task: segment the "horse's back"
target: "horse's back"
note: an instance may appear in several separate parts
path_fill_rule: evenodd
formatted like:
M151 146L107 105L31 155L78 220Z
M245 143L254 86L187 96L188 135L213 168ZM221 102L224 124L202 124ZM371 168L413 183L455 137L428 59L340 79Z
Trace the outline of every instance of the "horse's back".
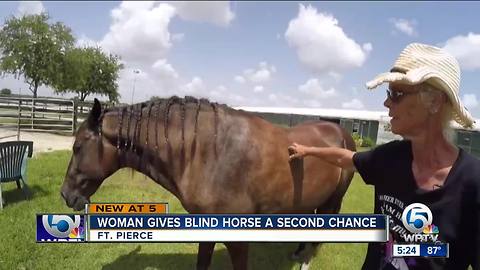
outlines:
M342 147L349 144L348 135L335 123L320 121L303 123L292 128L285 128L271 124L263 119L243 112L233 115L229 115L223 119L223 126L219 135L219 160L206 172L204 185L205 195L201 201L203 212L232 213L309 213L323 204L336 190L340 181L341 169L314 157L308 157L290 162L288 148L293 142L320 147L331 146ZM213 197L207 194L218 194Z
M290 141L312 146L321 147L333 146L336 147L346 148L355 152L355 145L350 135L342 128L338 124L328 121L318 120L316 121L312 121L304 122L289 129L288 130L288 134Z
M321 206L335 192L341 180L342 170L316 157L307 157L301 160L289 161L288 146L294 142L317 147L326 147L330 146L339 147L355 150L353 141L350 135L336 123L325 121L309 121L290 128L284 128L273 125L265 121L252 118L251 127L252 144L256 150L257 157L251 157L258 166L253 166L256 177L251 179L250 184L257 200L259 212L308 212Z

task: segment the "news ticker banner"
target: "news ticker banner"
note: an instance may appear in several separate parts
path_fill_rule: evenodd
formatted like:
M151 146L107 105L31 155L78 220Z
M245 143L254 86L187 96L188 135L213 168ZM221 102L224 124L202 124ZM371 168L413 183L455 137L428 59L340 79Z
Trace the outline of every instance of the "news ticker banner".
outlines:
M92 242L203 242L207 241L226 242L383 242L387 241L386 223L387 219L382 215L321 215L317 214L307 215L196 215L189 214L145 215L97 215L89 214L88 219L88 228L87 241Z
M388 217L384 215L323 215L319 214L305 215L210 215L168 214L168 203L102 203L86 205L85 214L37 214L37 242L188 242L228 242L232 241L239 242L388 242ZM419 243L399 244L395 243L392 253L396 257L449 257L449 244L437 243Z
M421 243L417 244L393 244L393 257L438 257L449 258L449 243L437 243L439 244L431 243Z
M317 214L305 215L214 215L168 214L168 203L103 203L86 205L85 215L62 214L37 214L37 242L177 242L196 242L211 241L226 242L230 241L251 242L386 242L388 236L387 217L383 215L321 215Z
M202 242L206 241L227 242L233 241L238 242L386 242L387 236L385 227L386 221L385 216L363 215L352 216L342 215L182 215L165 214L161 215L87 215L38 214L37 219L37 242Z

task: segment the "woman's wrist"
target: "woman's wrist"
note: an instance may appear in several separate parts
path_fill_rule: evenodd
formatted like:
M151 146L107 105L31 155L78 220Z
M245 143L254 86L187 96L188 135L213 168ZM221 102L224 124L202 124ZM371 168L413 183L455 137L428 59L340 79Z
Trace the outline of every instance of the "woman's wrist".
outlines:
M312 155L313 151L313 147L309 146L308 146L306 147L305 148L305 155L303 156L307 156Z

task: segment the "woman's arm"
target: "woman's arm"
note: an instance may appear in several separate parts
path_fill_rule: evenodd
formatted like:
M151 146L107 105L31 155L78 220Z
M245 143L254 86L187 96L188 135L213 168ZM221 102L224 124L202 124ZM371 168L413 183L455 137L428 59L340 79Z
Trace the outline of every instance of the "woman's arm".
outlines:
M340 167L344 169L351 169L356 170L353 161L353 156L355 152L353 152L347 149L336 147L311 147L295 143L288 147L291 153L290 160L297 158L301 158L305 156L314 156L320 158L329 163L336 166Z

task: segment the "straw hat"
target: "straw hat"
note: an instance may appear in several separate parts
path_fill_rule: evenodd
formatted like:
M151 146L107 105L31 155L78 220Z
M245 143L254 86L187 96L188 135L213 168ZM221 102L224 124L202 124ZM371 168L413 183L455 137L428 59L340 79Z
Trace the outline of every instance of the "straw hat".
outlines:
M400 82L405 84L414 85L427 81L436 88L446 93L453 106L453 119L465 128L472 128L475 122L468 110L462 105L459 95L460 75L460 69L457 60L452 56L442 49L428 45L416 43L411 43L400 54L393 67L390 72L380 74L374 79L366 84L367 88L372 89L386 82Z

